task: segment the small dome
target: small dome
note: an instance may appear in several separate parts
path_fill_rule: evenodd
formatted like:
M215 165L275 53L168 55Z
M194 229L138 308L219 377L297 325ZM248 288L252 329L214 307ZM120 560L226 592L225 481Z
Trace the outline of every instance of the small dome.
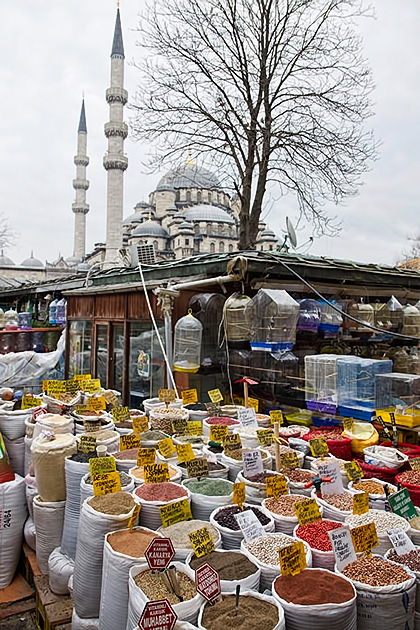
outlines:
M188 222L189 221L184 221L184 222L180 224L178 229L184 231L193 231L193 227L192 223Z
M135 209L142 209L149 208L150 206L150 204L144 201L141 201L136 204Z
M262 232L262 236L265 237L277 238L275 234L271 229L267 228Z
M77 266L77 270L80 272L88 272L91 268L89 264L84 262L82 262Z
M138 226L133 232L131 236L151 236L167 238L170 237L168 233L162 226L157 223L150 221L146 221Z
M185 188L220 189L221 187L220 183L216 175L206 169L195 164L184 164L169 171L161 179L158 183L156 190L165 190Z
M123 226L128 225L132 223L139 223L143 220L142 211L138 211L133 213L123 220Z
M193 222L202 221L234 224L235 222L232 216L217 206L207 205L199 205L185 210L184 213L186 221Z
M13 260L6 256L4 254L3 250L1 250L0 257L0 267L12 266L16 266Z
M40 268L44 268L44 266L42 262L38 259L34 258L33 253L32 251L31 254L30 258L25 259L21 264L22 267Z
M81 263L81 259L74 256L70 256L66 258L66 262L70 265L75 265Z

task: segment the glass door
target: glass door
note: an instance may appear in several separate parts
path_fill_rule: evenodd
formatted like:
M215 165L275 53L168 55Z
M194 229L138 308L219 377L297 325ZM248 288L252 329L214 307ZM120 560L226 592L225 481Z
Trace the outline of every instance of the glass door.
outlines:
M108 350L109 346L109 324L97 324L95 331L95 377L100 379L102 387L108 387L108 376L109 354Z

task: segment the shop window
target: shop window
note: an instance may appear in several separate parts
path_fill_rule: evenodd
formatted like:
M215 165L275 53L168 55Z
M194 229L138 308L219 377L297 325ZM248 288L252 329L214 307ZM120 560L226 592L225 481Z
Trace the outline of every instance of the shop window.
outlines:
M92 323L88 321L71 321L69 325L69 365L68 378L71 379L77 374L87 374L91 372L91 357L92 335Z
M95 372L95 377L100 379L102 386L106 387L108 386L107 379L108 353L108 324L96 325L96 341L95 364L96 369Z
M129 382L129 405L137 407L144 399L149 398L156 397L160 388L164 388L165 366L163 355L155 331L151 326L150 322L132 322L130 326L129 349L129 370L128 374ZM165 344L164 333L163 327L158 328L163 344Z
M124 324L117 324L113 326L113 361L112 380L111 387L121 392L123 391L123 377L124 355Z

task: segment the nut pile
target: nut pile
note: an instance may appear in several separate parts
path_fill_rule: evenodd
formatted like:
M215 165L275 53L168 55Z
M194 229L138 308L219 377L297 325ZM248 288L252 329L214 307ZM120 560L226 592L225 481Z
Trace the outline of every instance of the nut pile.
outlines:
M350 529L373 522L376 527L377 534L382 535L386 534L388 529L401 528L406 532L410 529L410 525L407 520L393 513L381 510L371 509L367 513L360 515L352 515L346 518L346 522L350 527Z
M186 410L182 409L159 407L151 410L150 415L150 423L151 429L155 430L159 430L169 434L173 434L172 423L172 419L183 418L188 419L188 413Z
M279 533L273 533L257 538L249 542L244 542L246 549L259 561L265 564L272 565L278 568L279 566L279 549L287 546L296 542L296 539L285 534Z
M411 570L416 572L420 572L420 549L416 549L412 550L407 553L402 555L398 555L395 549L390 550L387 555L388 559L399 564L405 565Z
M268 498L264 503L264 507L271 512L279 515L289 517L293 517L297 521L294 507L296 503L307 500L308 497L301 495L294 494L296 495L284 495L277 498Z
M341 511L351 512L353 509L353 496L348 493L341 494L328 494L322 495L322 500L332 506Z
M410 519L409 523L412 528L418 530L420 530L420 516L418 516L411 519Z
M379 557L371 557L361 556L355 561L347 565L341 572L350 579L372 586L385 586L399 584L407 580L411 577L403 568L391 563L386 560Z
M361 481L353 485L354 490L361 490L369 494L385 495L384 486L377 482L367 480L365 481Z
M311 430L305 437L305 439L309 439L311 440L317 438L323 438L326 440L344 440L348 441L349 437L341 435L343 429L327 429Z
M414 470L408 470L399 474L398 477L400 481L406 483L416 485L420 485L420 471Z
M321 551L326 552L332 551L332 545L329 537L328 532L343 526L342 523L326 520L318 521L299 526L296 531L296 536L309 544L311 548Z
M287 478L292 482L297 483L301 483L305 484L310 482L315 475L308 470L300 469L293 470L285 470L284 473Z

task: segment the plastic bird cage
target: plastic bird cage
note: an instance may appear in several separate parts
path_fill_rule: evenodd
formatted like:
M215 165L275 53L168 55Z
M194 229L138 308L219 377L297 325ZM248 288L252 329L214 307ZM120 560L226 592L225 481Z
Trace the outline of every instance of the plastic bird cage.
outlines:
M378 374L375 379L376 401L376 414L381 416L386 423L390 421L389 412L394 412L397 424L411 428L420 424L420 375L412 374L393 373L391 374Z
M375 326L385 331L389 330L392 326L390 318L390 312L387 304L383 303L374 303L371 305L374 310L374 318Z
M189 308L189 314L179 319L175 326L174 337L173 370L180 372L193 373L197 372L200 367L201 349L202 336L203 328L201 322L193 316Z
M225 302L223 310L225 333L227 341L231 344L247 342L249 341L251 333L249 320L245 317L245 308L251 300L248 296L238 293L234 293Z
M292 349L296 338L296 325L299 314L299 305L285 290L260 289L257 293L245 307L245 316L250 323L251 333L250 345L252 350L257 350L271 352L283 351Z
M216 293L204 293L193 296L190 300L189 306L193 314L201 323L203 327L203 333L201 355L201 365L205 368L210 368L220 364L222 352L219 347L219 331L220 325L223 315L223 307L226 299L221 295Z
M343 323L343 317L335 308L342 310L342 305L334 300L329 301L319 301L321 311L320 320L319 331L324 338L333 338L337 336L340 327Z
M313 411L335 414L337 409L337 362L341 355L329 354L305 356L305 396L307 408Z
M420 333L420 312L416 306L407 305L403 310L403 320L402 333L409 336L418 337Z
M321 321L321 308L319 302L313 299L304 299L299 301L299 306L300 310L296 328L297 330L317 332L319 326Z
M386 374L392 372L392 360L380 360L368 359L352 356L340 357L337 362L337 396L338 408L340 415L370 421L371 417L375 410L375 378L376 374Z
M348 306L347 313L351 316L357 319L360 323L355 322L351 320L346 320L346 327L358 332L372 332L370 326L375 326L375 312L373 308L370 304L351 302Z
M387 307L389 308L390 318L391 325L390 330L396 332L394 331L400 332L403 324L403 311L402 306L398 300L394 297L393 295L387 303Z

